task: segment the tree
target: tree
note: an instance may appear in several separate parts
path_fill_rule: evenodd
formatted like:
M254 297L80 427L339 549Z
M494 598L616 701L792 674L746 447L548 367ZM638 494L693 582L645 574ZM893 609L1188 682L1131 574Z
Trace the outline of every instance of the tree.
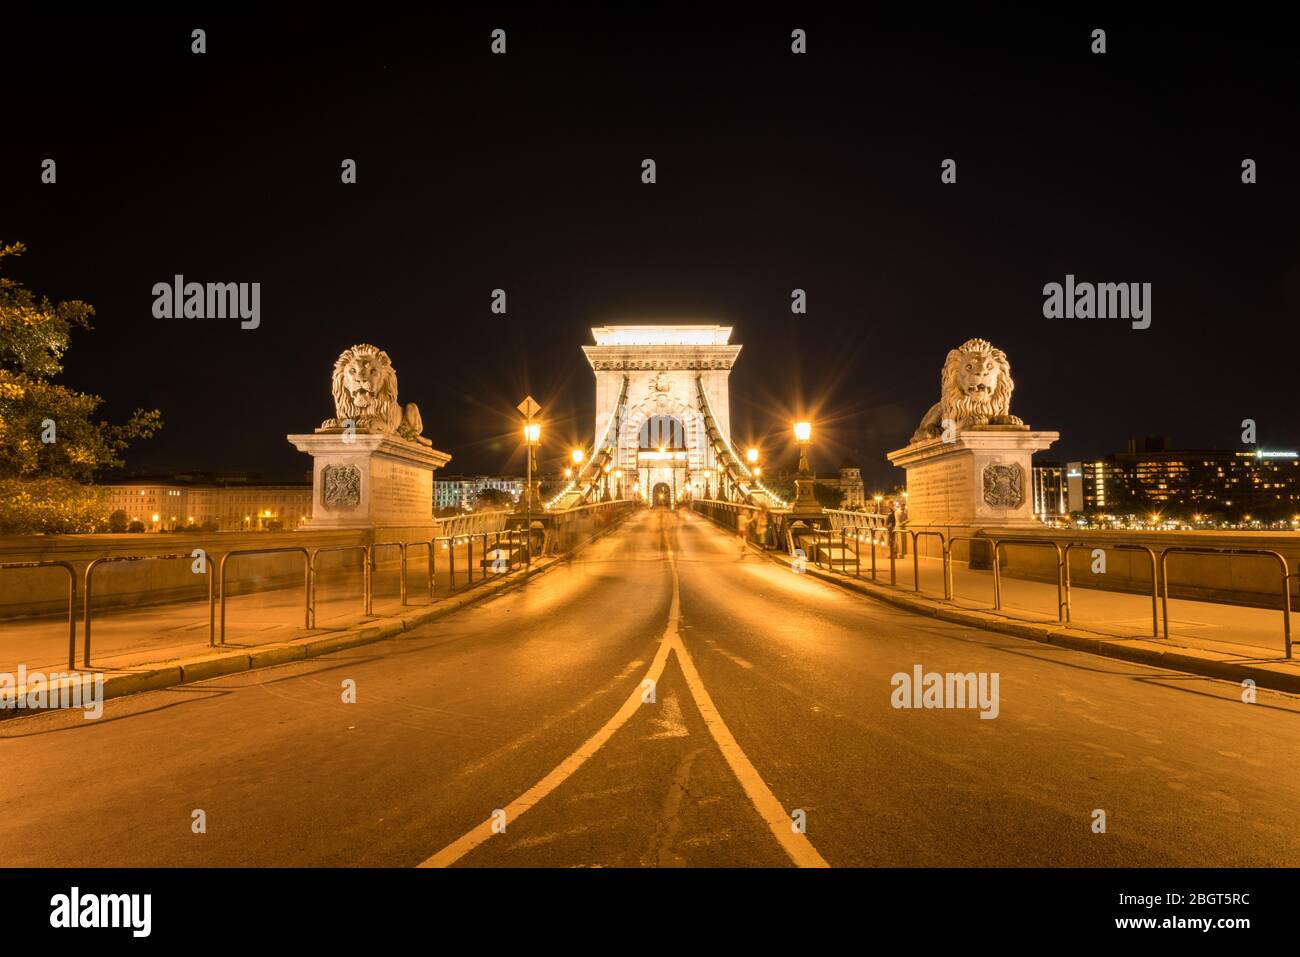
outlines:
M99 470L122 465L120 455L132 440L150 436L162 425L159 411L136 410L125 423L118 425L92 419L103 400L51 381L60 373L73 327L89 330L93 307L78 300L56 303L35 295L18 282L3 275L3 258L23 254L24 244L0 245L0 533L69 532L102 531L108 526L101 491L86 485Z
M823 508L838 509L844 497L843 490L820 483L814 483L813 492L816 499Z
M120 510L116 510L110 514L108 521L109 531L116 533L122 533L126 531L129 523L129 517L125 511Z
M487 511L513 507L515 501L513 496L505 490L493 488L483 488L475 498L475 507L479 510Z

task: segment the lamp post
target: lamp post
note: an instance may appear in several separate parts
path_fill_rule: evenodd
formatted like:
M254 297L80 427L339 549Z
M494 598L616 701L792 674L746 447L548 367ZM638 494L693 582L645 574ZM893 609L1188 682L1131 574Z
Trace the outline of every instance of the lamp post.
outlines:
M535 467L536 450L540 442L540 424L529 421L524 425L524 434L527 456L527 471L525 499L527 528L531 531L531 514L533 505L534 487L533 478Z
M795 438L800 450L798 477L796 481L796 499L794 503L794 511L819 511L818 504L813 489L814 479L809 462L808 451L811 441L812 427L809 421L795 422L793 427Z
M566 475L571 473L573 477L575 487L581 492L581 465L585 458L585 452L580 448L575 448L571 450L570 457L572 463L571 470L566 468ZM583 498L585 501L585 493L583 493Z
M624 496L623 481L623 472L621 468L615 470L613 474L617 482L617 499L622 500Z
M610 501L610 476L612 469L610 465L606 463L603 468L603 488L602 501Z

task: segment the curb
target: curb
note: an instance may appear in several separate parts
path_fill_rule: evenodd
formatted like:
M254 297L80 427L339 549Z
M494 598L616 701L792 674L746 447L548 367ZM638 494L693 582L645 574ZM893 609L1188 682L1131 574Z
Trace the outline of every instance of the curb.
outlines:
M1164 639L1127 638L1088 631L1071 625L1040 623L1009 618L993 612L962 608L913 593L899 593L886 590L887 586L844 577L807 565L804 574L864 596L925 616L1082 652L1239 683L1249 678L1257 686L1300 695L1300 668L1285 659L1255 660L1174 644ZM792 562L782 552L753 550L779 565L790 567Z

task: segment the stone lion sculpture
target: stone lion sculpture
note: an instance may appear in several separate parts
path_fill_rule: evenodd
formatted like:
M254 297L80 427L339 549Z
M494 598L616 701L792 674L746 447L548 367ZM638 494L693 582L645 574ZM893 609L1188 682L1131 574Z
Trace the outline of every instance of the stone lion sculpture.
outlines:
M942 436L946 430L958 431L976 426L994 425L1022 429L1026 427L1022 420L1008 412L1014 385L1005 353L984 339L972 338L956 349L950 350L941 372L941 399L927 412L911 439L913 443Z
M432 441L422 436L423 424L418 407L413 403L403 405L397 402L397 377L388 354L372 345L362 343L344 350L333 365L332 390L337 417L324 421L319 431L345 431L350 428L358 433L391 434L431 447Z

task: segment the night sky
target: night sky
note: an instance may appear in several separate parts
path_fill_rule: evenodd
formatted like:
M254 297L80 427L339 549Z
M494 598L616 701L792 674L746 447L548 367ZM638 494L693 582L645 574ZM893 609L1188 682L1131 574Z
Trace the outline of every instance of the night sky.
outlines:
M910 23L854 14L807 16L797 4L779 18L745 6L712 17L697 6L645 6L583 15L498 8L457 16L391 10L383 17L302 5L239 20L223 15L60 17L6 25L0 239L30 248L8 271L40 293L95 305L95 331L75 334L62 382L106 397L105 414L118 421L136 407L160 408L165 428L127 454L129 470L246 470L299 479L310 464L283 439L332 417L328 372L341 348L366 340L388 351L400 376L400 400L418 402L435 447L454 454L448 472L523 472L514 405L529 392L544 406L544 466L591 433L595 381L580 349L597 323L702 321L730 324L743 350L731 377L733 439L761 443L770 462L792 455L788 423L799 414L815 420L814 465L828 471L847 456L861 463L869 487L902 479L886 462L936 399L945 352L975 335L1007 350L1017 388L1011 411L1063 438L1044 458L1071 459L1122 450L1128 435L1168 435L1177 446L1239 447L1242 418L1256 419L1263 448L1295 448L1300 158L1291 35L1263 19L1205 17L1200 25L1136 24L1109 15L1057 20L1008 15L959 21L930 10ZM154 319L151 287L179 272L188 280L262 283L261 328L244 332L236 320ZM1124 320L1044 319L1042 286L1070 274L1094 282L1152 282L1152 328L1137 332ZM808 30L808 54L790 53L792 28ZM190 54L192 28L206 28L208 53ZM489 53L494 27L507 29L507 55ZM508 292L508 315L489 312L494 287ZM808 291L808 315L790 313L794 287ZM43 158L57 159L57 185L39 182ZM958 184L940 184L940 162L957 160ZM1107 29L1107 54L1090 53L1092 28ZM357 185L340 183L342 159L358 161ZM1242 185L1241 161L1256 159L1259 183ZM656 159L658 183L641 184L641 160Z

